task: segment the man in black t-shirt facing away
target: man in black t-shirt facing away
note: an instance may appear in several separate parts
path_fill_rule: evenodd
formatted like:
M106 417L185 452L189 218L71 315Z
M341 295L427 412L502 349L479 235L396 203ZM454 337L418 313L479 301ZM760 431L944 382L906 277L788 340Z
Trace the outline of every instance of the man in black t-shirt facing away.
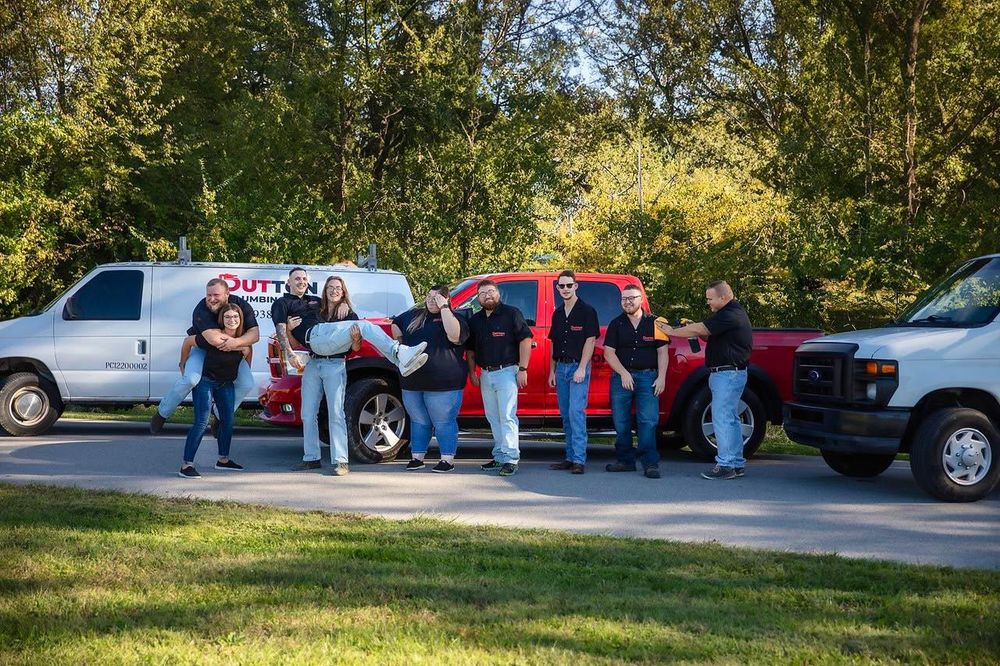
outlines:
M663 324L658 324L659 329L671 336L687 338L705 336L708 340L704 362L709 371L709 385L712 395L712 419L717 446L716 466L701 475L707 479L731 479L744 476L746 462L743 453L744 442L738 408L747 380L747 370L752 349L752 327L745 309L734 297L731 287L724 281L717 281L710 284L706 292L706 301L713 314L703 321L676 328Z

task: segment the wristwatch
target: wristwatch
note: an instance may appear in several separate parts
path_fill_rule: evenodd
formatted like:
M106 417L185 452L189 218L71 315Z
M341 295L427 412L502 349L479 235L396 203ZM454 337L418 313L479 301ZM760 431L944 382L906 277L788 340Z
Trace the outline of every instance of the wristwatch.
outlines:
M518 366L518 370L521 371L525 371L525 373L528 369L527 367L523 366Z

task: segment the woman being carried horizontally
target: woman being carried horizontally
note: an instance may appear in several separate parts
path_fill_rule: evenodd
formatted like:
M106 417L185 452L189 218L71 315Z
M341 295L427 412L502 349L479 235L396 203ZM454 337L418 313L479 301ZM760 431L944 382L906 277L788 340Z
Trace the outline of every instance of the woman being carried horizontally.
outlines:
M206 352L201 381L192 390L194 406L194 421L187 435L182 465L178 473L180 477L195 479L201 476L194 466L194 459L208 424L213 400L217 403L219 416L218 445L218 459L214 467L219 470L243 470L242 466L229 458L230 449L234 428L235 384L240 364L245 358L249 364L252 360L252 346L230 351L222 351L211 345L202 335L198 334L185 339L181 350L180 367L183 372L189 351L196 345ZM218 322L224 333L232 338L239 338L243 333L242 311L238 305L230 303L221 307L218 314Z

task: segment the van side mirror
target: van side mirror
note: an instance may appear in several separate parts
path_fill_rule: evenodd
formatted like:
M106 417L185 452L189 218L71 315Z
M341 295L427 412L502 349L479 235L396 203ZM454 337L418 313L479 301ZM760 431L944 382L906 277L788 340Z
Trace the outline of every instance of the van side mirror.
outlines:
M75 320L79 318L79 315L76 306L76 301L75 296L71 296L65 303L62 316L64 320Z
M696 354L700 352L701 348L700 339L696 337L688 338L689 345L691 352Z

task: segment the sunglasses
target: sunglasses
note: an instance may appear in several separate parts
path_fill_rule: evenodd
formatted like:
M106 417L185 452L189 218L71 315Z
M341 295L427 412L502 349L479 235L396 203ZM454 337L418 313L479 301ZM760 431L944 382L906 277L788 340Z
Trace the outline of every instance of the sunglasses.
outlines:
M560 289L569 289L575 286L576 283L557 283L557 287Z

